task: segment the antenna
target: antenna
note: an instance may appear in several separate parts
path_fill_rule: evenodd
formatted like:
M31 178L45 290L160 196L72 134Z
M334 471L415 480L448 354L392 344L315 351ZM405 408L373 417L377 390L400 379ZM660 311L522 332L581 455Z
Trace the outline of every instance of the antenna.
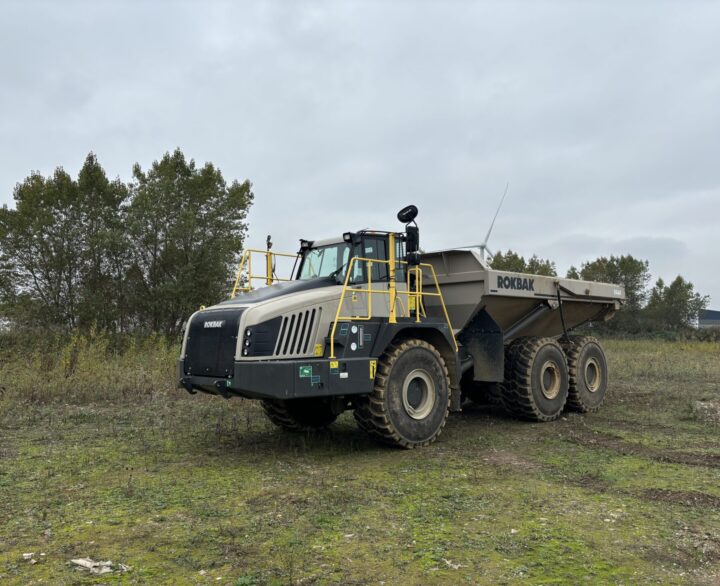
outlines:
M486 252L488 253L490 257L494 257L495 255L487 246L490 237L500 210L503 204L509 189L509 182L508 180L503 194L496 211L489 228L484 241L479 245L484 261Z

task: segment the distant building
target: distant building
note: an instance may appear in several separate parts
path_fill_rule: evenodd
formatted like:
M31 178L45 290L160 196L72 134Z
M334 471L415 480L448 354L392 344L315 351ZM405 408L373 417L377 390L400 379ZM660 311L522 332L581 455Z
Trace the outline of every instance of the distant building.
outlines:
M699 315L698 324L699 328L720 328L720 311L716 310L700 310Z

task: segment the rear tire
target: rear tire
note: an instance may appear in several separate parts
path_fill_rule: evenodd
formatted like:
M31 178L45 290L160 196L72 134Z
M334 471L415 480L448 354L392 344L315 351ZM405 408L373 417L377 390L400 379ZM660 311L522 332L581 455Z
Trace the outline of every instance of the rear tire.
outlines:
M267 399L262 401L262 406L266 416L275 425L289 431L302 432L311 431L325 428L334 422L338 416L329 400L318 398L309 398L305 399L293 399L289 400Z
M561 416L568 397L569 380L568 369L565 354L559 343L551 338L526 337L516 340L506 348L505 363L505 379L502 396L505 409L511 414L523 419L540 422L553 421Z
M598 410L603 402L607 391L608 381L608 371L607 362L603 348L596 338L588 336L574 336L562 344L567 357L569 376L569 392L567 404L568 409L583 413L594 412Z
M359 427L389 444L409 449L428 445L437 439L445 424L449 413L450 395L449 374L444 360L438 351L430 344L420 339L408 339L389 346L378 362L377 372L372 394L357 399L354 414Z

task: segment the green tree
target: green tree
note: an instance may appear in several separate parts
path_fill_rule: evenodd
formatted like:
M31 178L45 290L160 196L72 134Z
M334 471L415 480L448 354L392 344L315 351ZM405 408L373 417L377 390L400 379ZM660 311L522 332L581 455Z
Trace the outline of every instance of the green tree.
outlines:
M622 285L625 289L627 301L616 317L607 324L609 329L621 331L639 331L641 326L640 319L640 312L647 297L647 286L650 279L649 265L647 261L634 258L630 255L601 257L593 261L583 263L579 272L579 278L584 280L618 284ZM574 274L578 274L577 270L572 267Z
M127 211L128 227L134 257L127 277L132 291L132 303L137 311L137 326L170 334L178 334L183 320L201 305L217 302L228 294L232 272L242 247L247 228L246 218L253 196L250 181L226 183L220 171L208 162L200 169L179 150L167 153L144 172L138 164L134 169L135 182L131 187L132 201Z
M647 322L653 329L674 330L690 327L696 322L699 312L706 307L709 301L709 296L702 296L694 290L693 284L679 275L667 286L662 279L658 279L650 293L647 306L643 312Z
M492 258L491 265L493 269L500 270L550 276L556 276L556 267L554 262L540 258L535 254L527 261L517 253L509 249L506 253L499 252Z
M19 324L57 325L67 328L96 324L104 328L117 327L116 293L122 281L120 267L112 267L113 255L128 248L127 243L122 241L120 214L122 204L127 196L127 190L118 180L112 183L108 181L94 154L89 153L76 182L60 167L48 179L35 172L18 185L14 191L15 209L3 208L0 215L0 283L4 312Z
M118 179L109 181L96 156L90 152L79 174L77 182L82 226L82 249L79 256L82 260L81 279L81 301L78 311L79 326L86 327L94 325L102 329L127 330L129 321L125 275L130 259L130 247L124 227L125 206L129 196L127 187Z
M552 276L557 276L557 272L555 263L549 260L539 258L537 255L533 255L527 262L526 268L526 272L537 275Z
M0 215L0 263L2 267L4 288L3 295L7 314L18 323L39 323L72 327L76 325L82 264L79 253L82 247L80 202L76 183L61 167L48 179L35 172L14 188L15 209L2 208Z
M232 270L242 246L246 228L245 218L253 197L250 182L227 184L211 163L198 168L178 150L155 162L146 173L137 164L134 169L135 182L128 186L118 180L110 181L93 153L88 155L76 181L60 168L48 179L35 172L15 187L15 209L0 208L0 311L16 325L54 325L68 329L96 327L110 331L141 329L177 334L182 320L201 304L217 301L228 293Z
M566 277L566 278L571 279L581 279L580 273L576 267L571 265L567 272Z
M524 257L509 249L506 253L499 251L492 259L490 264L493 269L514 272L525 272L526 264Z
M626 306L634 311L638 310L643 306L647 296L647 286L650 279L649 265L648 261L637 259L628 254L621 256L600 257L594 261L583 263L580 270L580 278L584 280L619 284L624 286L627 299Z
M667 288L662 278L658 278L654 286L650 291L648 297L648 302L647 307L653 311L657 308L660 308L664 301L664 293Z

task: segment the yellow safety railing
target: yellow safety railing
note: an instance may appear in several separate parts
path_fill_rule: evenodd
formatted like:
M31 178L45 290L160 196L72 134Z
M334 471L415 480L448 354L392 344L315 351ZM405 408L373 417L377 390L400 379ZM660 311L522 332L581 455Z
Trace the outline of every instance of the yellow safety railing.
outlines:
M232 292L230 297L233 298L240 292L247 292L253 289L252 284L253 280L260 280L264 281L265 285L272 285L273 283L290 281L290 278L281 278L276 276L274 270L274 261L275 257L281 257L297 259L299 255L295 254L273 252L269 250L251 249L245 249L242 254ZM265 274L253 274L253 255L264 255ZM244 272L246 280L242 280Z
M396 323L397 312L395 304L396 298L401 301L401 317L412 318L414 313L415 320L418 324L427 315L423 303L424 297L438 297L443 314L452 334L453 330L433 265L423 263L407 268L407 290L397 290L395 286L395 264L407 265L407 261L382 260L357 257L353 257L349 264L346 274L341 295L330 335L330 359L335 359L335 334L339 321L367 321L373 317L373 295L390 295L388 323ZM354 264L360 262L366 262L368 276L367 287L360 288L350 287L351 294L364 293L368 294L367 315L357 315L345 316L341 315L343 304L347 294L350 277ZM390 282L387 289L373 289L371 276L373 262L388 265ZM423 288L423 267L429 269L435 288L435 292L426 292ZM402 304L402 295L407 296L407 306ZM453 341L457 352L458 346L453 333ZM414 287L410 286L414 275Z

